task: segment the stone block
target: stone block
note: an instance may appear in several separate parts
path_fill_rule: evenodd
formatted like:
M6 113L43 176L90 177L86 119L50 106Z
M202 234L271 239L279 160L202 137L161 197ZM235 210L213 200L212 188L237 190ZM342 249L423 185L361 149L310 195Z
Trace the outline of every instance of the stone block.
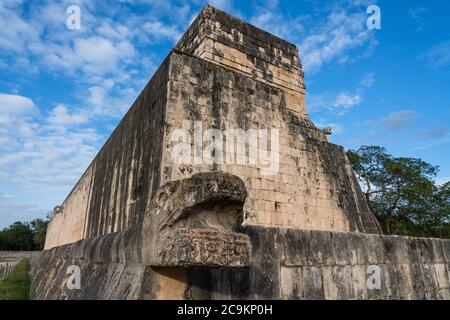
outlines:
M367 290L366 271L366 267L361 265L355 265L351 267L352 269L352 279L353 291L354 299L360 300L365 299L367 299Z
M434 252L433 243L431 239L421 238L417 238L418 243L419 241L420 247L420 253L421 263L425 264L429 264L434 262Z
M309 300L320 300L324 299L323 285L322 280L322 272L320 267L310 267L306 266L302 268L303 278L303 283L304 287L303 298Z
M444 243L441 239L430 239L431 242L433 247L433 262L436 263L445 263Z
M352 266L334 266L326 267L322 268L323 283L324 289L324 298L327 300L355 299L354 290L354 286L352 272Z
M336 262L337 265L345 266L346 265L351 265L352 255L351 256L350 243L350 237L349 233L343 233L337 232L339 233L332 233L331 237L331 241L333 244L335 254Z
M281 297L283 299L291 299L289 300L298 299L302 299L304 290L303 285L303 276L301 267L287 267L281 266L281 271L280 269L281 277L280 275Z
M287 229L284 235L284 244L285 254L283 262L284 266L306 266L310 264L309 254L310 256L311 231L305 230L300 231L298 230Z
M389 298L398 300L399 299L413 299L412 290L412 280L409 265L386 264L386 270L389 274L390 286L390 294Z
M443 251L445 260L447 263L448 265L450 262L450 241L443 241L442 244Z
M336 264L335 258L336 254L334 250L333 241L334 240L330 232L318 231L310 231L309 248L309 256L308 254L309 265L332 265Z
M438 264L434 264L434 268L436 275L436 280L438 288L442 289L446 288L450 288L450 274L446 268L446 265L443 263L436 263Z

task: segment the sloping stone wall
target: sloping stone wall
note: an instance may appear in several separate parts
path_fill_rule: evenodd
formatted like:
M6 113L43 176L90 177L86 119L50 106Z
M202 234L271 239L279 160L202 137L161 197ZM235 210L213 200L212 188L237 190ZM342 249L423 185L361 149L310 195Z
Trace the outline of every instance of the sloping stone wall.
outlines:
M212 7L207 6L173 51L162 64L61 206L49 224L45 249L87 238L125 230L142 222L143 214L156 189L166 182L186 178L198 172L213 171L229 172L242 178L249 193L243 224L321 230L379 233L375 218L370 212L342 147L328 143L325 134L313 124L306 114L304 102L305 88L297 47ZM267 144L239 141L257 148L260 156L269 147L270 168L253 154L248 156L244 164L236 162L208 164L206 158L199 164L188 163L180 165L171 161L174 142L171 138L174 129L187 129L193 131L193 121L201 121L204 129L268 130ZM235 152L225 149L230 156Z
M31 273L32 283L30 296L34 299L138 299L144 281L146 267L141 262L141 257L133 247L137 240L133 235L139 235L138 231L125 233L119 232L79 241L74 243L43 251L40 255L31 260ZM69 267L74 265L80 267L81 275L81 290L68 290L67 283L70 273L68 273Z
M207 6L163 63L71 192L49 224L44 252L32 257L32 299L378 299L449 299L449 271L450 241L379 235L376 219L370 211L342 147L329 143L324 132L316 127L307 116L304 102L305 88L296 46ZM275 156L277 166L267 175L263 164L237 161L211 163L203 159L198 163L174 163L172 132L180 128L191 135L198 120L204 129L276 130L275 135L268 131L270 149L241 136L239 142ZM72 266L80 268L81 289L69 288L67 284ZM375 270L379 286L366 285ZM232 158L235 152L227 147L209 153L223 152ZM192 142L186 148L192 151L199 147Z
M1 261L0 259L0 281L5 279L14 268L19 263L20 259L19 260L15 260Z
M304 75L298 54L298 50L295 45L275 36L211 6L206 6L194 21L176 46L177 49L190 54L266 83L284 92L287 107L301 115L306 116Z
M186 54L173 53L170 58L169 85L162 165L162 183L187 178L196 173L207 171L220 171L232 173L243 179L249 194L245 207L246 214L244 224L335 231L353 231L369 233L378 233L375 217L370 211L342 147L329 143L322 131L315 127L308 117L300 116L286 108L285 92L257 79L252 78L203 59ZM269 138L274 130L278 130L278 143L270 139L271 144L277 143L279 149L271 148L269 152L276 153L280 161L274 171L268 174L261 174L268 166L258 159L255 164L249 163L249 158L242 164L237 162L236 152L233 144L230 150L224 141L222 160L217 163L208 164L203 153L199 163L176 164L172 161L173 149L180 141L171 141L173 132L182 128L188 130L191 135L193 144L196 121L202 125L200 135L212 128L220 130L227 142L244 144L247 153L252 145L250 139L240 137L231 142L225 131L234 129L249 130L267 129ZM228 163L227 156L231 156L232 161Z
M23 258L30 258L35 256L39 253L36 251L0 251L0 280L2 280L6 278L9 274Z
M249 296L263 298L302 299L450 299L450 241L448 240L347 233L267 228L263 229L251 228L249 233L254 247L253 256L253 265L249 268L255 270L252 283L261 283L257 286L250 286ZM380 269L380 289L371 289L366 285L374 266Z
M38 258L32 260L32 298L37 299L450 299L450 240L433 239L301 230L278 228L265 228L249 226L241 230L250 237L253 250L250 266L246 268L180 268L172 267L155 268L143 264L139 250L134 250L138 232L117 233L85 240L42 252ZM81 267L81 290L69 290L66 286L68 266L74 264ZM374 289L367 286L368 279L373 273L374 267L379 268L380 287Z
M168 63L163 63L129 110L61 206L63 211L54 215L48 227L45 249L72 242L82 239L124 230L140 222L144 211L154 192L160 185L160 173L163 127L166 102Z
M16 258L20 258L29 257L34 254L36 254L40 251L0 251L0 260L3 258L10 258L8 259Z
M132 226L126 230L88 239L46 250L32 259L31 268L32 279L31 298L39 299L140 299L183 298L186 284L186 271L188 267L227 267L238 268L248 266L250 261L251 249L249 237L239 232L242 216L242 209L246 196L245 186L240 178L225 173L202 173L181 181L170 182L159 188L146 210L143 222ZM80 280L81 288L69 285L73 279L71 275Z

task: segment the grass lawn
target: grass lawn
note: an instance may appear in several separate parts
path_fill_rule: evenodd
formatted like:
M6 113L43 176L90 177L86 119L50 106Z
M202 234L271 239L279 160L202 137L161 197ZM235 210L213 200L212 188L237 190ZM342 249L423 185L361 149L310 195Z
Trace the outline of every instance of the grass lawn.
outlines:
M29 275L29 260L24 257L11 272L6 279L0 281L0 300L28 300L31 281Z

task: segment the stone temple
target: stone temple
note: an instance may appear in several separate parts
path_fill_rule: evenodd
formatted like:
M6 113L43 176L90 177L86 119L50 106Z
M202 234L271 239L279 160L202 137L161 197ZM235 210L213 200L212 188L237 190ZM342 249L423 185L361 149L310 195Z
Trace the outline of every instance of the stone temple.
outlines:
M162 64L51 220L44 251L32 260L32 299L413 299L450 299L450 240L381 236L376 219L370 211L342 147L329 143L325 132L314 125L307 114L303 71L296 46L210 6L206 6ZM200 123L204 131L209 128L219 131L268 132L267 148L261 147L261 135L255 140L249 135L226 135L220 161L198 158L196 139L188 142L195 160L185 164L174 161L174 149L179 141L172 138L180 128L194 137ZM260 153L266 151L277 161L276 171L266 172L267 164L252 158L252 148ZM80 267L81 289L67 289L68 266ZM245 147L245 161L236 161L233 138ZM378 286L368 284L374 276L378 277Z

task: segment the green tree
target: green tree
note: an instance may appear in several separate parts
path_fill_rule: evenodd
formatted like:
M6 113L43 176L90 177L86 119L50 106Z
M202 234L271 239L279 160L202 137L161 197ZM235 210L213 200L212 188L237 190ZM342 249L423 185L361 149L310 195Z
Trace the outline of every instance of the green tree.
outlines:
M12 225L2 230L2 234L0 246L0 250L19 250L17 251L26 250L34 250L33 232L28 223L17 222Z
M0 250L11 251L25 251L42 250L44 246L48 223L48 220L36 219L29 223L25 222L16 222L10 226L0 231Z
M33 232L33 241L35 249L36 250L43 250L44 247L47 230L49 220L47 220L37 219L30 222Z
M450 221L450 187L449 183L440 186L435 184L434 179L438 172L438 168L419 159L400 157L396 158L387 153L384 148L375 146L363 146L356 151L351 150L347 152L350 161L355 172L359 178L370 208L375 214L380 222L385 233L418 236L450 237L449 225Z

